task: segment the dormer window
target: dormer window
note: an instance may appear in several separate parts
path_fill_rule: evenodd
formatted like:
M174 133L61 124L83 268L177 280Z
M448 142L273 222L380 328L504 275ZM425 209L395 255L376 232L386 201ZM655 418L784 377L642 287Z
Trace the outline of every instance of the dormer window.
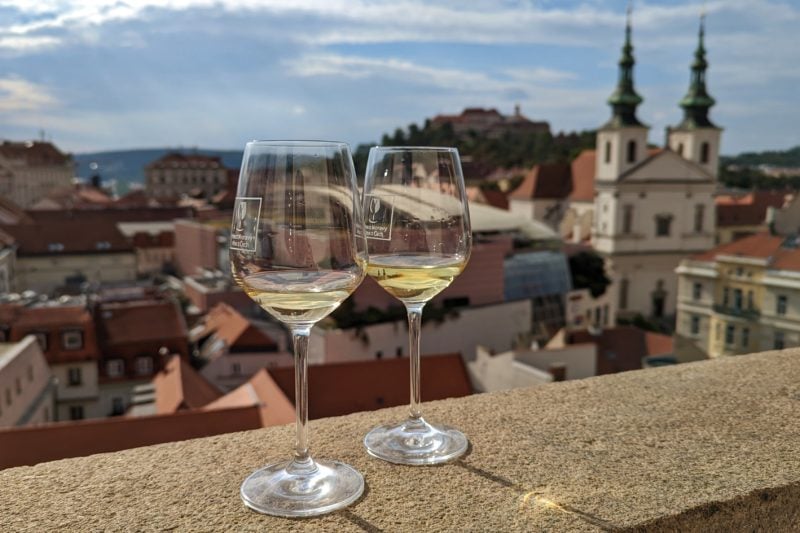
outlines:
M111 248L111 243L107 241L98 241L96 244L96 249L99 250L107 250Z
M49 243L47 247L48 251L51 252L60 252L64 250L64 246L63 243Z
M634 163L636 160L636 141L630 140L627 145L627 163Z

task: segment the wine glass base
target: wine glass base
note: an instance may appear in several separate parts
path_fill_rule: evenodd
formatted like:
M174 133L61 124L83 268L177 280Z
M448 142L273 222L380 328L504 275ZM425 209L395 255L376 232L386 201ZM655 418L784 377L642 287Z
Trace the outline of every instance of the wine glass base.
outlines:
M364 479L360 473L348 465L335 461L314 461L310 460L304 463L293 462L269 465L254 472L243 483L240 490L241 498L246 506L258 512L270 515L285 517L306 517L324 514L346 507L357 500L362 494L364 489Z
M415 419L410 418L399 424L394 424L379 426L368 433L363 441L369 454L375 457L392 463L408 465L432 465L444 463L457 458L464 454L468 447L468 441L465 435L458 430L444 426L433 426L421 418Z

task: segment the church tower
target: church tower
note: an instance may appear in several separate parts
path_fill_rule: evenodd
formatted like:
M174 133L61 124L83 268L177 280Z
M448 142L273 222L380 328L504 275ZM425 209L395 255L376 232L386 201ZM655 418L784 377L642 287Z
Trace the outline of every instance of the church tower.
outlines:
M718 171L721 129L712 123L708 116L710 108L715 104L714 98L709 95L706 88L706 71L708 63L705 57L706 53L704 46L704 34L705 16L701 15L698 42L694 60L691 65L691 76L689 89L679 104L684 109L684 118L678 126L668 129L668 145L670 149L685 158L697 164L716 179Z
M647 154L647 136L649 128L640 122L636 116L636 108L644 100L634 90L633 69L635 63L631 38L631 11L629 7L627 17L625 39L619 64L619 80L616 88L607 101L612 108L612 116L608 122L598 130L596 144L596 179L606 181L615 181L622 174L643 160Z

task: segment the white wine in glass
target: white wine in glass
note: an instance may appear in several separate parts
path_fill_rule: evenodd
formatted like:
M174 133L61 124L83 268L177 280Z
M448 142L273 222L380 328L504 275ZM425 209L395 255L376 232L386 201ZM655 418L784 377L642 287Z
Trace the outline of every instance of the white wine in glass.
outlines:
M231 229L230 254L233 278L256 303L291 330L295 359L296 442L293 460L268 465L250 475L241 486L241 498L248 507L267 514L289 517L313 516L340 509L356 501L364 491L363 476L351 467L338 461L314 461L308 452L307 350L311 327L334 310L353 292L363 279L366 267L366 251L360 202L350 150L346 144L315 141L253 141L245 147Z
M452 148L406 147L375 147L370 150L364 187L363 200L367 216L365 227L369 257L367 272L390 294L402 302L407 309L409 325L411 396L409 417L403 421L377 427L367 434L364 443L370 455L398 464L421 465L439 464L457 458L468 448L468 439L458 430L426 421L421 414L420 361L420 334L422 311L426 303L450 285L466 266L471 250L471 232L467 200L458 152Z

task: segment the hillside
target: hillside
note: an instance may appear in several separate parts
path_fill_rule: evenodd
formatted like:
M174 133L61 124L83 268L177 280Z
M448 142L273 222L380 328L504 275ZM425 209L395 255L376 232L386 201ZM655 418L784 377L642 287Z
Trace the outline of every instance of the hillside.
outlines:
M117 184L117 192L122 194L128 190L132 184L144 184L144 167L149 163L172 151L190 152L221 157L224 165L231 168L238 168L241 163L242 152L237 150L189 149L155 148L98 152L75 154L74 158L77 164L76 175L83 178L88 178L95 173L99 173L105 183L114 179ZM89 166L93 163L97 163L97 170L93 171Z
M723 156L721 161L724 166L733 165L755 167L753 166L765 165L779 167L800 167L800 145L786 150L772 150L760 152L747 152L734 156Z

